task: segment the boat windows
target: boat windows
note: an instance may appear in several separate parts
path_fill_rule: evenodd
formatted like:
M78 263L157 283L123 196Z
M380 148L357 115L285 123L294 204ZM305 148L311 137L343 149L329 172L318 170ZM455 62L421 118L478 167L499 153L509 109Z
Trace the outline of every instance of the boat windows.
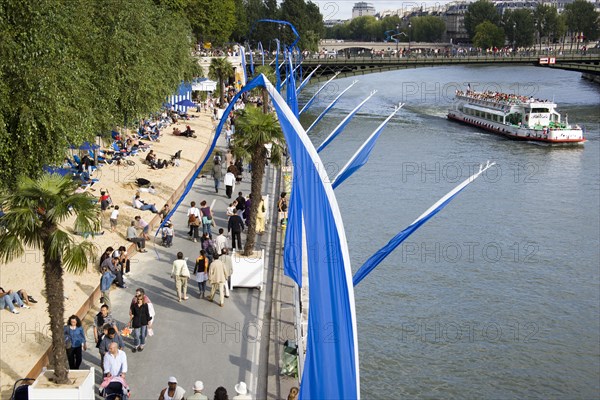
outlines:
M533 107L535 108L531 108L531 112L534 113L548 113L550 112L548 108L547 108Z

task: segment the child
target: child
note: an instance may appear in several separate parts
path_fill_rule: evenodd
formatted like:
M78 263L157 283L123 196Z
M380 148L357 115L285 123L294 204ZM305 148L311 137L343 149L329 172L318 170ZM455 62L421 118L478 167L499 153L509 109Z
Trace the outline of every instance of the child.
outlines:
M118 222L117 223L119 212L119 207L120 206L116 205L113 210L110 217L110 222L111 232L115 232Z
M172 245L173 237L174 233L173 224L169 222L165 224L165 225L162 229L162 233L163 243L165 247L171 247Z

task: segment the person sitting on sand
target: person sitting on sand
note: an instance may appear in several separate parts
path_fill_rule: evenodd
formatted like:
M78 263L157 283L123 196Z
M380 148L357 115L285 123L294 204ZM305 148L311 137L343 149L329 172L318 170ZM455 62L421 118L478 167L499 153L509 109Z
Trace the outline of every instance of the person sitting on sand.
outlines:
M143 201L140 197L139 195L136 195L133 202L133 207L140 210L144 211L145 210L149 210L154 213L158 213L158 211L155 206L155 204L148 204Z
M0 288L0 310L8 307L11 312L15 314L19 314L19 310L15 309L14 304L17 304L21 308L31 308L27 305L25 305L18 294L12 290L5 291L3 288Z

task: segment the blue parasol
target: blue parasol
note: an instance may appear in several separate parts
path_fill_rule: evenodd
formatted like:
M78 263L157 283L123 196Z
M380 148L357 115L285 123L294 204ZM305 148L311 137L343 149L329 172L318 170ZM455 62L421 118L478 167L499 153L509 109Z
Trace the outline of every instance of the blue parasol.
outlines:
M188 99L184 99L174 104L181 106L188 107L195 107L197 106L195 103Z

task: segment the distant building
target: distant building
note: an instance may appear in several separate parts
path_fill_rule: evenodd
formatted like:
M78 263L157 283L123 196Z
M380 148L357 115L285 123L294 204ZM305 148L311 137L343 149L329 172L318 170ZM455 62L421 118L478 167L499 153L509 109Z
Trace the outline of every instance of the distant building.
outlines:
M374 6L370 3L364 2L358 2L354 4L352 11L352 19L362 16L374 16L376 15L376 11Z
M442 17L446 25L446 37L448 41L452 41L452 43L456 44L469 41L469 37L465 28L464 27L464 17L470 3L465 1L456 1L447 4L447 8Z
M497 1L492 1L498 11L500 15L504 15L505 12L509 10L513 11L520 9L527 9L532 11L535 10L538 4L543 4L535 0L501 0ZM554 5L551 1L549 4Z
M337 25L339 25L344 23L348 20L336 19L331 19L329 20L325 20L324 23L324 27L327 28L331 28Z

